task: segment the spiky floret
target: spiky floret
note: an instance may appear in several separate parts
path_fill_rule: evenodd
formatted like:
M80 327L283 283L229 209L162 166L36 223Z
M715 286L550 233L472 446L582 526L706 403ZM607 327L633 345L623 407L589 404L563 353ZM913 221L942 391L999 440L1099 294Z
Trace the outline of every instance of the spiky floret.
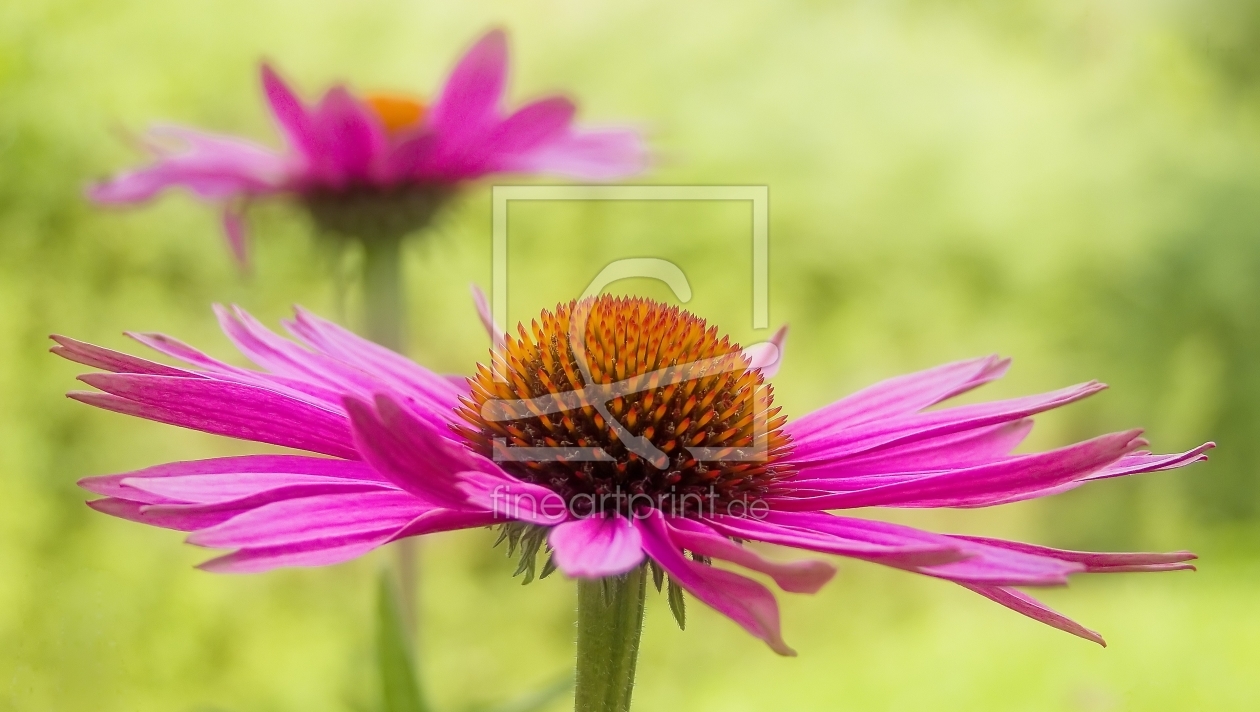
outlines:
M681 516L724 512L733 506L744 506L774 492L792 470L783 462L790 447L789 437L779 430L786 420L772 404L772 389L739 348L706 321L676 307L642 298L603 296L557 305L491 352L490 366L479 365L459 413L468 424L455 426L475 451L495 459L513 475L558 493L577 517L650 505ZM555 448L550 454L533 461L513 455L520 448ZM579 449L601 450L599 459L580 459Z

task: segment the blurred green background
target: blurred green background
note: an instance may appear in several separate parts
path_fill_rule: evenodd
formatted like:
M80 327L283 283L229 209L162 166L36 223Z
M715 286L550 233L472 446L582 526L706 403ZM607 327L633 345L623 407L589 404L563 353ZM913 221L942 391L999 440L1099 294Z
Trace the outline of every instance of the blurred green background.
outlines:
M25 0L0 4L0 710L373 710L378 703L372 653L372 591L383 553L339 567L232 577L193 570L208 555L172 534L89 512L75 479L172 460L256 451L242 444L95 411L61 398L81 369L45 353L52 331L121 347L123 329L161 330L229 357L208 304L237 301L273 325L296 302L338 319L356 313L353 280L335 284L332 252L311 242L303 216L281 205L254 211L255 270L244 279L232 267L213 212L178 194L139 210L95 210L80 197L85 182L138 160L120 138L162 118L276 142L256 85L258 59L271 58L309 97L335 79L360 87L431 92L459 51L492 23L511 31L516 98L563 88L580 98L585 121L637 121L650 133L660 161L648 182L771 186L771 322L793 325L777 398L797 415L884 376L992 351L1015 356L1014 372L983 397L1022 394L1098 377L1114 389L1040 422L1033 447L1142 424L1160 451L1218 440L1211 464L1094 486L1049 500L987 511L898 513L897 519L936 529L1025 537L1051 545L1108 549L1196 549L1202 556L1200 572L1084 578L1043 598L1109 638L1106 650L1034 623L946 583L842 561L840 576L818 597L782 597L786 635L801 657L782 660L723 618L693 605L687 632L677 631L661 598L651 597L635 707L644 710L1260 710L1260 476L1260 11L1248 1L1005 0L551 1ZM553 203L512 208L511 312L516 320L575 295L610 258L668 256L686 269L697 295L690 307L746 341L765 337L751 329L747 206ZM445 710L469 709L543 686L572 665L573 585L556 577L522 589L485 530L425 540L422 661L432 695ZM467 290L489 281L489 186L473 186L408 253L410 356L441 370L466 373L487 351Z

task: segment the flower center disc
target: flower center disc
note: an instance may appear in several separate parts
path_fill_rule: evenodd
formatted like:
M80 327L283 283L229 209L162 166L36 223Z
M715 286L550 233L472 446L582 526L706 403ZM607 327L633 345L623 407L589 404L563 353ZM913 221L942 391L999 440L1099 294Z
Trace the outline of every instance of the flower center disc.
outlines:
M703 320L680 309L643 298L603 296L557 306L554 312L546 311L493 352L490 366L479 365L459 413L468 425L455 426L475 450L520 479L559 493L575 516L616 512L628 515L651 506L675 515L739 514L792 473L782 461L791 441L780 429L786 419L772 403L772 389L740 349Z

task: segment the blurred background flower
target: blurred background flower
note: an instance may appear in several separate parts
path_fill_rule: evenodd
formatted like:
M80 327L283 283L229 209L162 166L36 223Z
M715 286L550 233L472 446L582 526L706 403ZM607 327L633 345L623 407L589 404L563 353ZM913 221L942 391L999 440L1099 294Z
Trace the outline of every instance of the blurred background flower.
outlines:
M118 348L123 327L175 333L216 353L229 353L205 305L236 301L273 323L296 302L335 316L340 299L312 263L321 259L300 216L270 204L253 211L256 279L243 284L218 240L219 220L180 196L145 209L104 215L82 200L82 185L134 160L113 127L146 125L155 117L260 138L271 129L254 83L258 57L269 57L295 86L315 88L341 76L363 86L436 87L469 38L495 23L510 30L518 63L510 101L563 89L581 97L584 121L644 119L663 158L654 183L769 184L771 199L771 323L792 322L791 369L776 376L776 401L796 417L878 378L993 351L1012 355L1021 366L986 398L1034 392L1097 377L1113 389L1044 419L1027 447L1041 450L1138 422L1169 452L1216 439L1212 462L1178 474L1155 474L983 512L907 512L895 521L940 531L1035 540L1063 548L1193 550L1202 557L1196 575L1102 577L1044 597L1048 604L1080 620L1106 621L1107 651L1016 617L943 584L849 563L819 596L785 599L782 613L800 658L782 661L700 606L680 634L660 605L648 613L635 700L644 709L808 709L1250 710L1260 707L1260 692L1248 676L1257 663L1260 519L1260 200L1260 11L1240 0L1138 4L1117 1L673 2L524 4L499 0L448 3L263 0L180 4L33 0L0 5L0 410L0 708L66 710L369 710L375 705L370 620L377 557L325 569L218 578L192 569L200 553L144 528L92 514L74 484L79 477L185 458L244 454L226 440L108 416L59 399L78 368L46 354L46 334L57 331ZM512 206L512 321L577 295L608 260L651 253L682 265L696 293L688 308L752 342L765 336L747 327L748 207L735 204L529 204ZM460 640L451 650L420 649L435 700L449 710L537 688L573 660L571 585L553 577L520 590L487 531L443 535L427 552L423 610L433 641ZM489 282L489 195L478 193L450 206L431 239L408 245L409 313L440 340L412 331L407 354L444 372L466 372L487 350L466 285ZM625 287L664 300L670 296L646 281Z

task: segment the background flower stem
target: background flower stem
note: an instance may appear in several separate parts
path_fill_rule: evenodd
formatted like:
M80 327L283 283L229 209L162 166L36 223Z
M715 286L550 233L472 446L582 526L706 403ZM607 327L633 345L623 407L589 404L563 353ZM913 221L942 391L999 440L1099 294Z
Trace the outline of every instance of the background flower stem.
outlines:
M640 567L624 575L597 580L578 579L578 603L575 712L624 712L630 709L631 698L643 619L646 584L644 568Z
M402 251L403 233L380 232L362 239L363 249L364 328L366 336L374 342L399 353L404 351L404 310L405 299L402 272ZM418 576L416 538L408 538L394 543L402 620L413 651L418 649L415 640L419 624L416 603Z

